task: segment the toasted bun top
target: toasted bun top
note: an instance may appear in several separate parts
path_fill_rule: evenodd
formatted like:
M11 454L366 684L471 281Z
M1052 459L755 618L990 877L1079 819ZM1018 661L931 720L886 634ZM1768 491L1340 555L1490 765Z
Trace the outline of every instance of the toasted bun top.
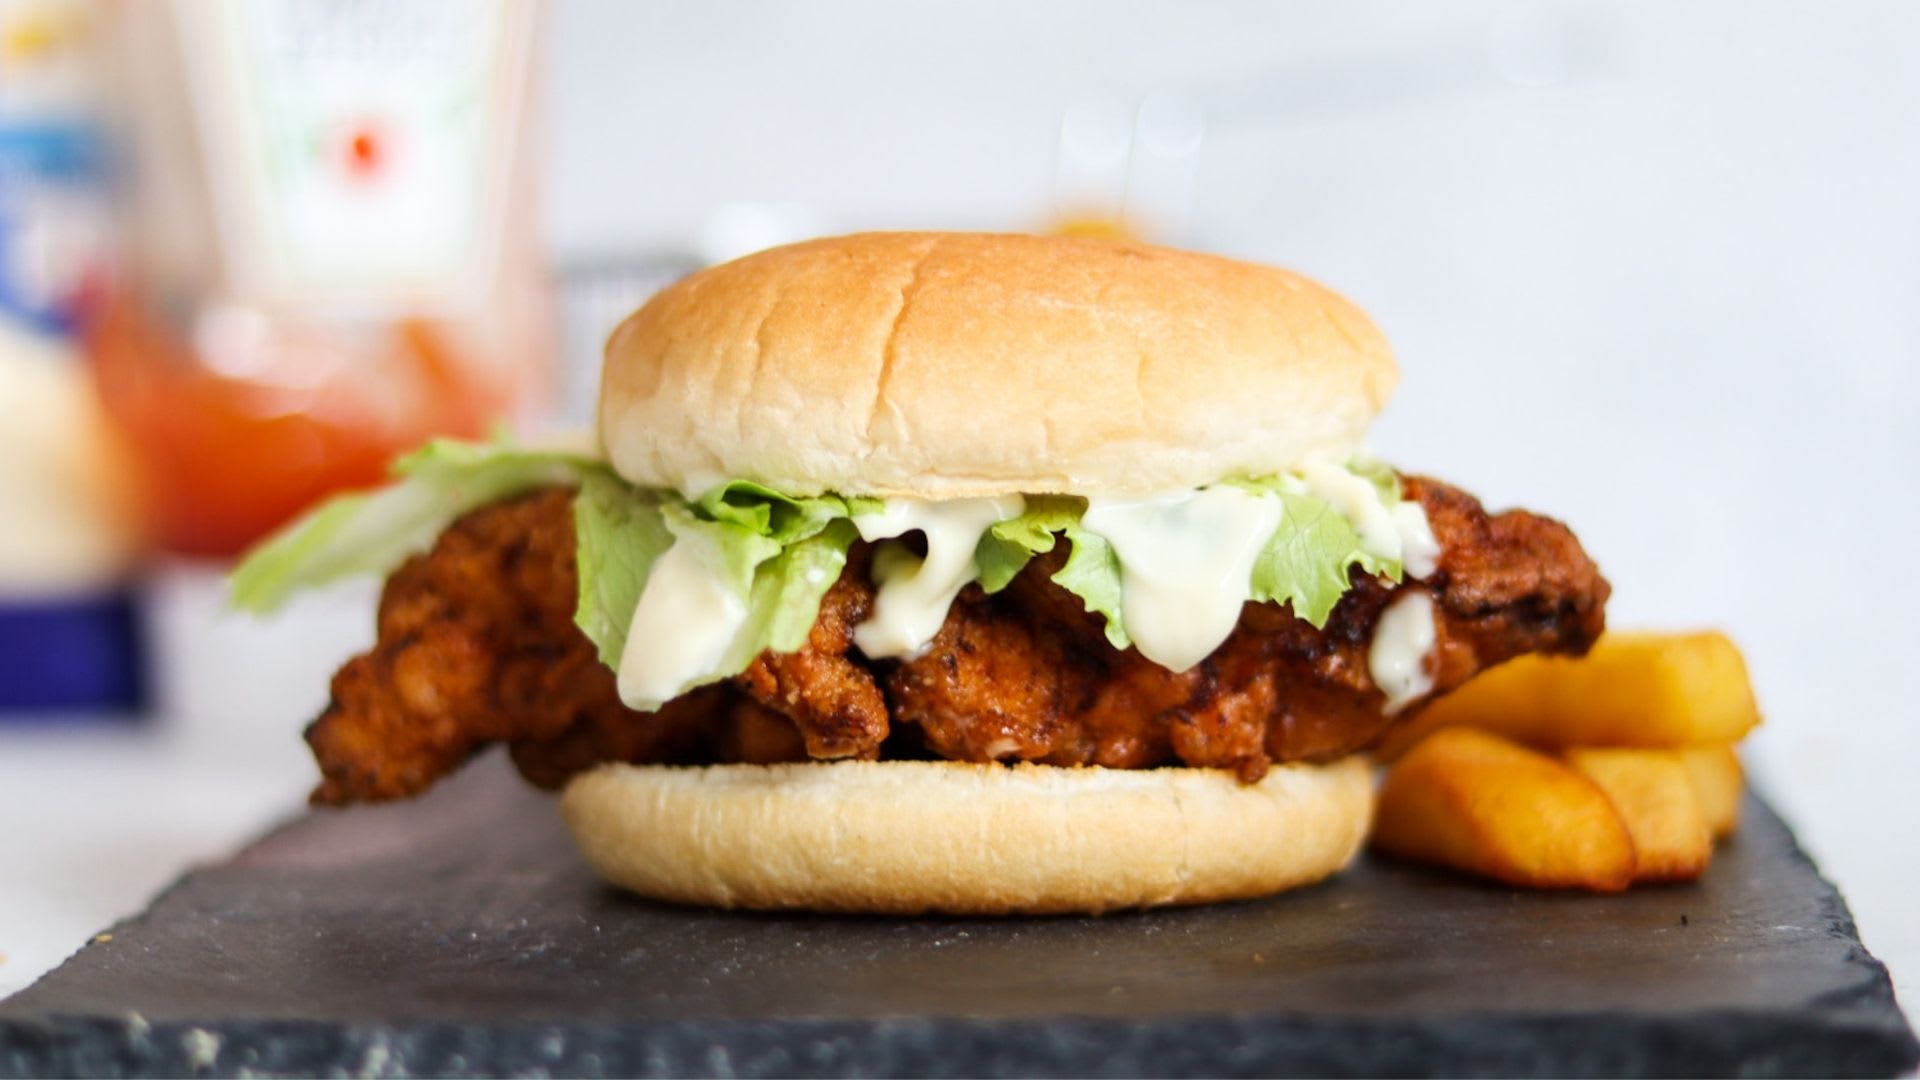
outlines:
M587 861L607 880L653 899L712 906L854 912L988 914L1095 912L1263 896L1319 880L1348 864L1363 841L1373 810L1370 769L1362 757L1329 764L1275 766L1259 783L1245 784L1225 771L1185 768L1139 770L909 761L675 767L608 764L572 779L562 796L561 809Z
M658 294L616 330L608 344L600 401L600 433L613 465L633 483L697 493L725 479L751 479L788 492L948 498L1011 493L1134 494L1189 488L1233 476L1270 474L1316 451L1351 451L1398 379L1383 337L1363 314L1338 295L1291 272L1200 254L1091 238L951 233L870 233L777 247L695 274Z

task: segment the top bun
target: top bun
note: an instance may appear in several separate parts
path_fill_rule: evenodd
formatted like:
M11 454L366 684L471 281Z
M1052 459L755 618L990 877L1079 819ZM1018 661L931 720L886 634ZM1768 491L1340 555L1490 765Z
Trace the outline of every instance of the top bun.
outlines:
M1353 451L1398 378L1385 340L1364 314L1338 295L1290 271L1134 243L1075 237L945 233L868 233L774 248L694 274L656 295L617 329L608 343L600 401L600 435L614 467L632 483L698 494L727 479L748 479L797 495L827 492L940 499L1005 494L1134 495L1196 487L1229 477L1272 474L1313 453Z

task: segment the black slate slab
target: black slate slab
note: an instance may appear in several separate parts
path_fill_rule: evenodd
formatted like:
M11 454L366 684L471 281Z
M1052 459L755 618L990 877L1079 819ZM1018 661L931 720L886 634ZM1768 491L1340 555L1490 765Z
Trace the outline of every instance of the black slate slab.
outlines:
M309 815L272 833L229 862L190 874L142 913L0 1008L0 1074L865 1074L1132 1074L1891 1075L1913 1067L1920 1051L1894 1002L1886 970L1861 948L1845 906L1762 802L1749 801L1744 827L1700 884L1603 898L1525 894L1370 861L1330 884L1264 902L1094 919L896 920L727 914L650 905L606 890L580 866L550 804L489 759L418 804Z

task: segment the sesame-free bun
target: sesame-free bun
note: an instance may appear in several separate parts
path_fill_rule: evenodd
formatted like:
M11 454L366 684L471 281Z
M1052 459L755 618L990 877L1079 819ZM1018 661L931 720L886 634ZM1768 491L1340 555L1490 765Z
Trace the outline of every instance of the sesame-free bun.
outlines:
M1315 452L1353 450L1398 378L1387 344L1366 316L1337 294L1286 270L1134 243L1080 237L904 232L838 236L772 249L694 274L654 296L611 335L600 398L600 434L614 467L634 484L698 493L725 479L750 479L787 492L947 498L1016 493L1127 495L1190 488L1233 476L1272 474Z
M1251 785L1223 771L1183 768L1137 770L911 761L684 767L608 764L572 779L561 798L562 812L588 862L608 881L652 899L719 907L909 914L1087 913L1263 896L1320 880L1351 862L1368 827L1373 799L1366 760L1355 756L1330 765L1282 764Z

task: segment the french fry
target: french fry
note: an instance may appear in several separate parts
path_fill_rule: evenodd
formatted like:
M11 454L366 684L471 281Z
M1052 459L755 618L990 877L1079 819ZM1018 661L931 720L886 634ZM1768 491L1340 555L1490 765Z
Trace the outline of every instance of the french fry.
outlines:
M1725 635L1711 631L1682 634L1606 633L1585 659L1523 656L1486 672L1433 703L1389 735L1374 752L1381 761L1392 761L1437 729L1461 726L1479 727L1536 747L1555 750L1576 746L1633 747L1681 747L1709 743L1732 744L1745 735L1760 719L1742 655Z
M1416 746L1388 771L1380 792L1372 842L1378 849L1407 859L1439 864L1520 886L1617 891L1626 888L1635 873L1635 852L1628 828L1598 785L1565 763L1492 734L1466 727L1439 731Z
M1575 748L1566 752L1565 760L1604 791L1628 829L1635 852L1634 881L1684 881L1698 878L1711 858L1712 837L1700 809L1691 778L1677 751L1668 750Z
M1712 835L1717 838L1731 834L1737 826L1744 776L1742 766L1733 747L1724 743L1686 748L1677 752L1692 784L1701 813Z

